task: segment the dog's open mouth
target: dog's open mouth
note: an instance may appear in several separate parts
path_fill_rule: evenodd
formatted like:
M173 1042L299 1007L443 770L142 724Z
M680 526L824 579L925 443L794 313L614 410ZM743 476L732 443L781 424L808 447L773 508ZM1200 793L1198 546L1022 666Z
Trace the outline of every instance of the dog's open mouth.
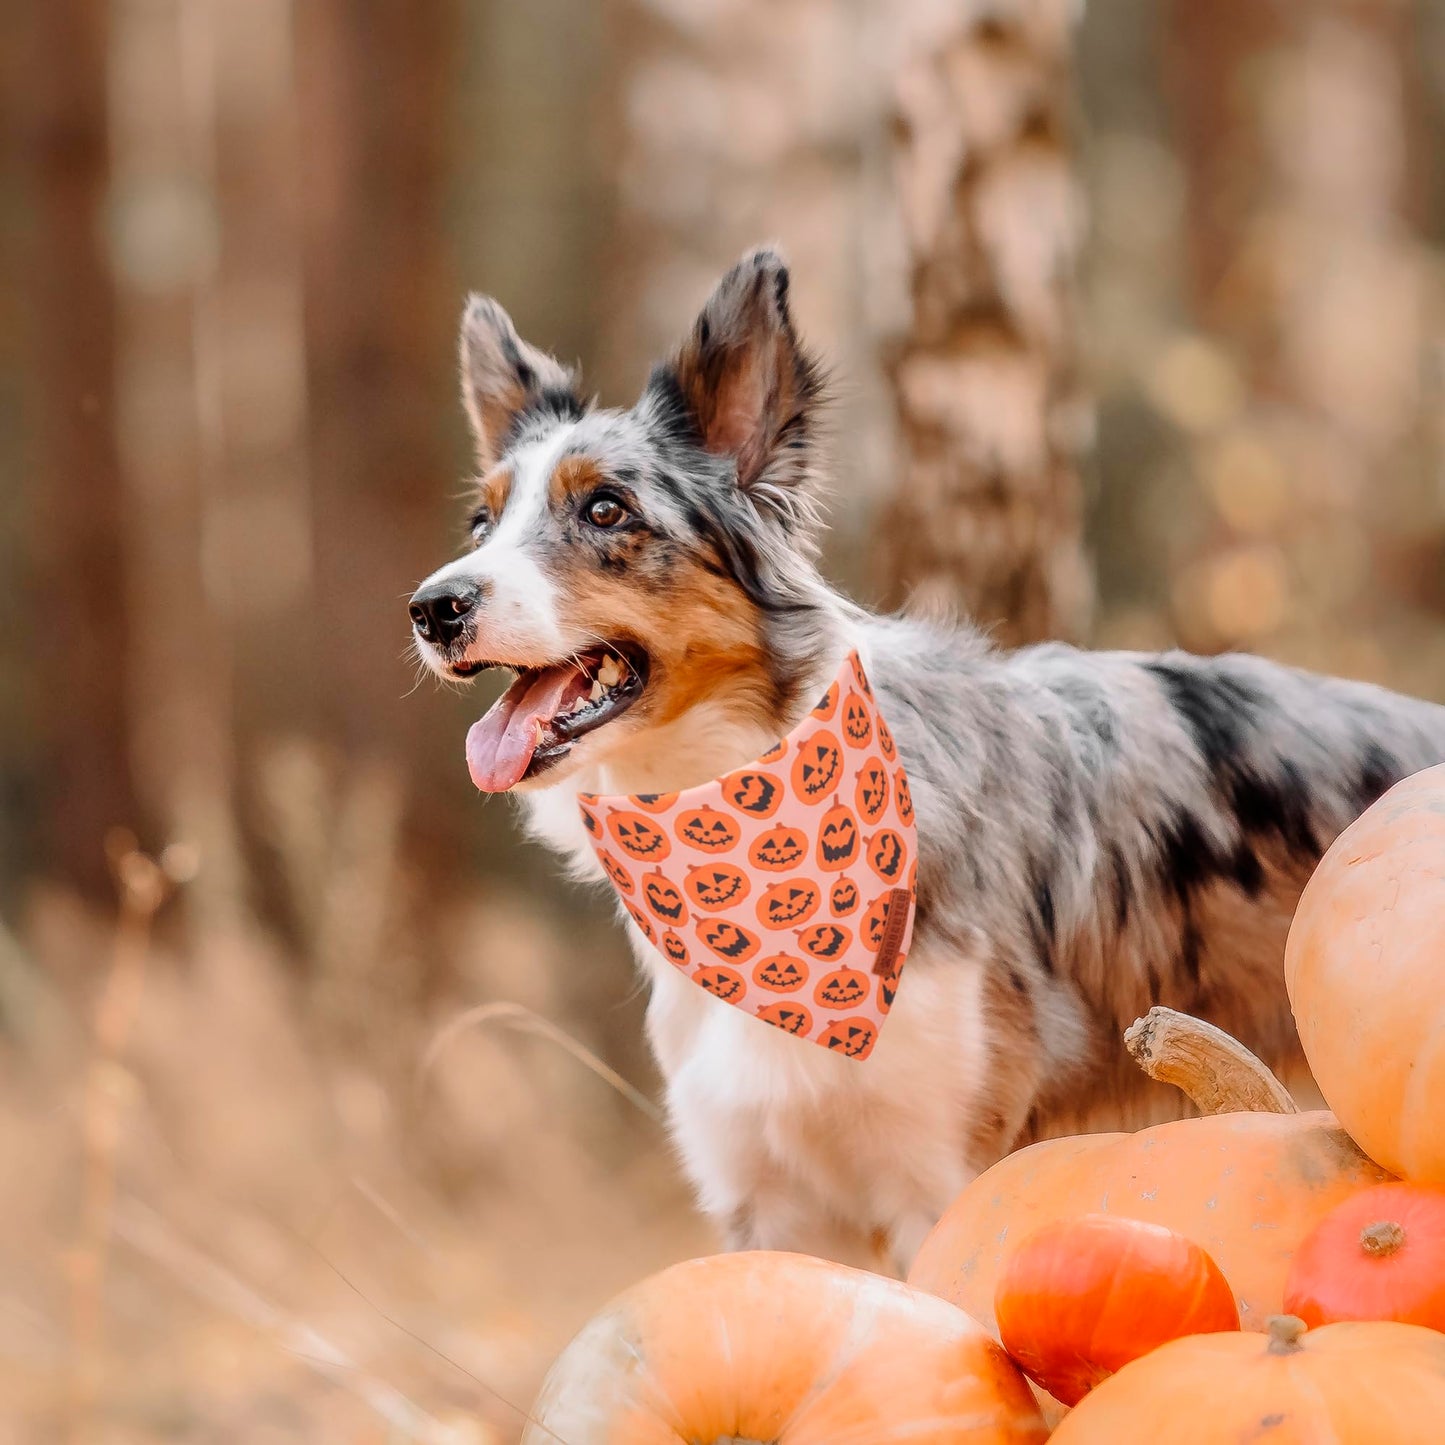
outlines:
M507 791L525 778L535 777L560 760L580 738L613 720L633 704L644 690L648 666L646 653L631 644L620 643L590 650L566 661L535 668L522 668L508 690L468 732L466 743L467 768L477 789L488 792ZM484 670L486 663L455 670L467 675Z

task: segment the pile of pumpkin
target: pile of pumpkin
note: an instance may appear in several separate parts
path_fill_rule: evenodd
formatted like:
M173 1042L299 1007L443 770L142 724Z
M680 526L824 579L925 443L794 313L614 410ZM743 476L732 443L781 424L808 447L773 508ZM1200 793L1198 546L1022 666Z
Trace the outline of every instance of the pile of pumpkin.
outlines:
M1305 890L1287 943L1286 980L1305 1055L1331 1112L1300 1113L1275 1077L1229 1036L1187 1017L1157 1009L1126 1036L1132 1053L1153 1076L1185 1086L1204 1115L1127 1134L1078 1136L1039 1143L1004 1159L963 1191L923 1247L906 1284L802 1256L758 1252L681 1263L629 1291L583 1329L549 1374L525 1439L579 1445L746 1441L841 1445L1038 1442L1072 1445L1238 1441L1413 1445L1445 1441L1445 766L1399 783L1337 840Z

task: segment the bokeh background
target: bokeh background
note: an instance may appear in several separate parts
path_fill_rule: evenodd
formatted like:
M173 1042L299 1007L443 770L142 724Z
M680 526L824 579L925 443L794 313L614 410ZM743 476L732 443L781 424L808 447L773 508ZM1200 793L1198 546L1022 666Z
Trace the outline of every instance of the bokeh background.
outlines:
M799 321L834 366L832 575L863 600L965 606L1009 643L1056 635L1113 647L1244 648L1445 698L1445 5L1382 0L448 0L35 0L15 8L0 55L0 1439L94 1442L511 1441L548 1359L603 1298L647 1271L716 1243L690 1209L656 1114L638 987L604 901L561 882L549 858L468 787L460 744L485 699L419 682L408 656L404 597L460 544L468 454L455 397L453 326L468 288L499 295L529 338L580 364L604 401L627 401L739 251L775 238L792 257Z

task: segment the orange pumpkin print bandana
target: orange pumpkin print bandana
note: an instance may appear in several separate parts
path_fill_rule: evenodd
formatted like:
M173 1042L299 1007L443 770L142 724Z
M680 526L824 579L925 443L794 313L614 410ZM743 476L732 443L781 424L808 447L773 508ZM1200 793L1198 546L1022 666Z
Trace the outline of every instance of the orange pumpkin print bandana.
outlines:
M752 764L678 794L581 796L578 801L597 857L638 928L667 961L707 992L798 1038L861 1061L870 1053L892 1004L910 944L916 905L916 826L906 773L856 651L851 652L821 700L789 735Z

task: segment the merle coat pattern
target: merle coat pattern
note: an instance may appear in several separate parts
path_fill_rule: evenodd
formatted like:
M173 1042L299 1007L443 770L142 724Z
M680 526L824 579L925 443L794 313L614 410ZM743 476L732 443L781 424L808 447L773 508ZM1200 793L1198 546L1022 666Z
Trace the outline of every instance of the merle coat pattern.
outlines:
M1398 778L1445 758L1445 709L1370 686L1306 673L1253 657L1095 653L1054 644L1001 653L966 624L871 615L840 597L815 570L818 371L797 342L788 308L788 271L772 251L750 254L719 285L687 339L627 412L583 404L567 370L520 340L495 302L474 300L462 323L463 393L477 438L483 508L471 551L430 578L417 598L457 595L466 614L448 639L422 637L418 651L438 673L463 678L493 663L539 669L605 637L644 648L652 666L641 698L615 721L558 749L548 767L517 785L532 830L555 845L580 876L601 877L574 806L577 792L672 791L746 764L803 717L851 645L859 648L909 772L920 835L919 908L908 973L872 1058L858 1065L794 1041L703 994L628 928L652 989L647 1028L665 1078L672 1135L701 1202L733 1243L862 1258L882 1238L904 1264L952 1196L979 1170L1028 1139L1076 1127L1133 1125L1180 1109L1173 1092L1144 1080L1121 1050L1120 1031L1155 1002L1204 1015L1280 1065L1298 1052L1281 976L1285 933L1302 885L1330 840ZM603 490L625 502L625 524L599 531L576 510Z

